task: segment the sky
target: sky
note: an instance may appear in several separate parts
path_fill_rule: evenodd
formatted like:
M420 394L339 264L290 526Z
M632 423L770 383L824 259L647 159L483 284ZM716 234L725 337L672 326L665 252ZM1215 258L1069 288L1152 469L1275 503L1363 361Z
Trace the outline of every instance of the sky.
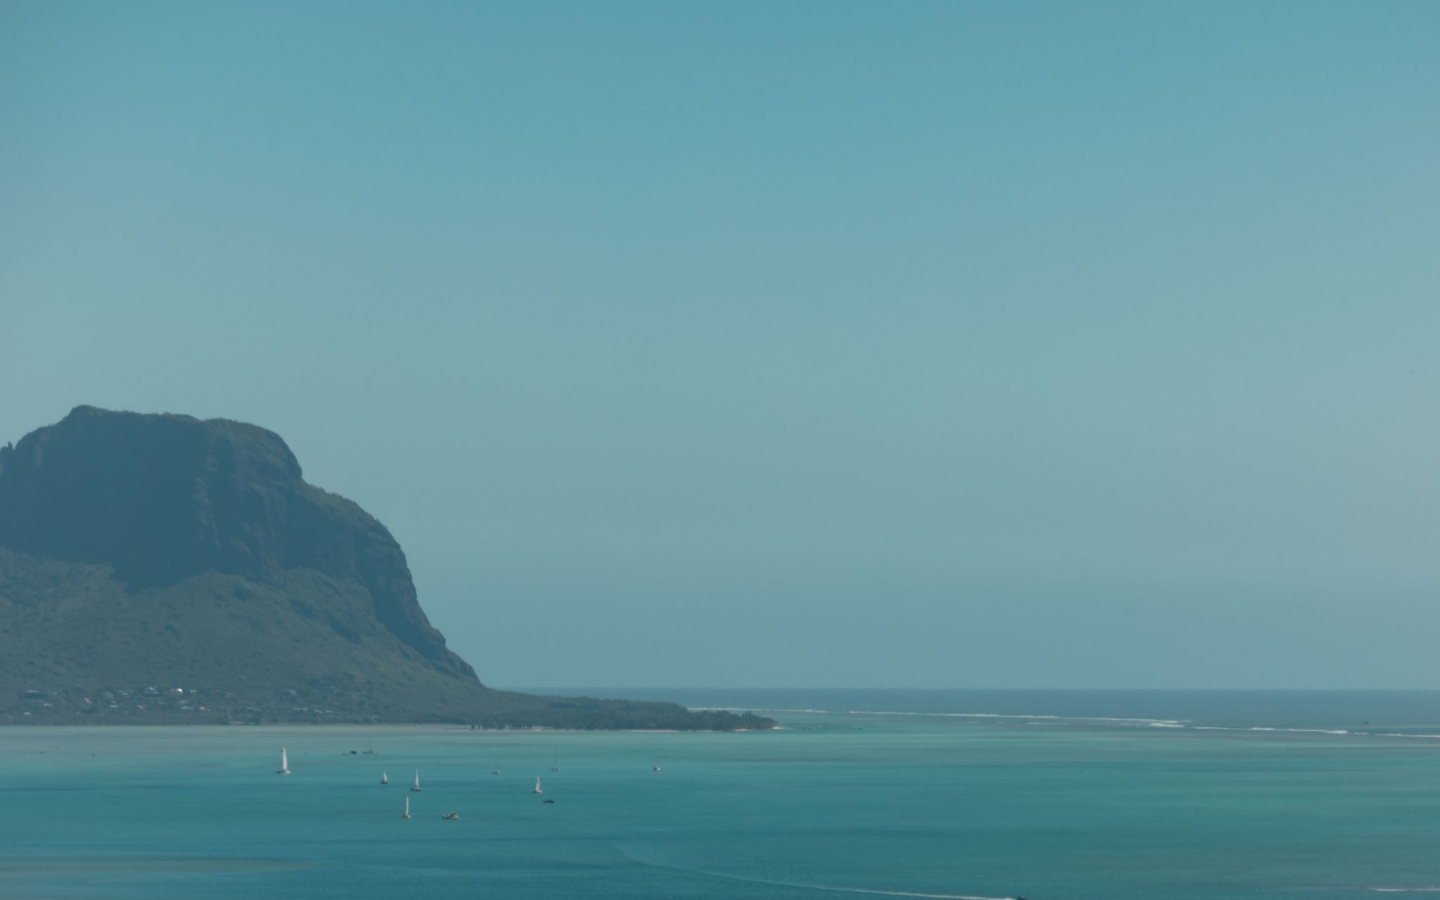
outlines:
M253 421L284 436L311 482L360 502L403 543L427 615L489 684L504 686L1235 687L1440 688L1440 6L1432 2L1030 3L969 2L603 3L0 3L0 444L60 419L76 404Z

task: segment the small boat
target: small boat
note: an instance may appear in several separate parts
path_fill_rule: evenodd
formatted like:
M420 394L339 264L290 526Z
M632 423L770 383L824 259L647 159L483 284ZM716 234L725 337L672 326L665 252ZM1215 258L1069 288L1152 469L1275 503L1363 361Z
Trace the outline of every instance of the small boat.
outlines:
M282 753L281 768L277 770L277 774L288 775L292 774L288 768L288 758L286 749L282 747Z
M554 804L555 800L552 798L546 797L542 802L546 804Z
M541 782L539 776L537 776L535 786L532 793L537 794L542 794Z
M554 751L553 760L552 764L551 771L557 773L561 770L558 765L558 750Z
M652 766L652 771L657 772L661 772L662 768L660 764L657 763Z
M457 812L451 812L442 816L443 819L448 820L457 820L460 818Z
M382 768L382 777L379 783L383 785L388 785L388 773Z
M373 742L367 742L367 749L364 753L364 755L374 755Z
M410 819L411 817L409 799L406 795L405 800L404 812L401 817L403 819Z
M492 775L500 775L501 771L498 765L498 759L495 763L495 766L492 770Z
M413 792L421 792L422 789L420 784L420 780L418 774L418 770L416 770L414 782L410 789Z

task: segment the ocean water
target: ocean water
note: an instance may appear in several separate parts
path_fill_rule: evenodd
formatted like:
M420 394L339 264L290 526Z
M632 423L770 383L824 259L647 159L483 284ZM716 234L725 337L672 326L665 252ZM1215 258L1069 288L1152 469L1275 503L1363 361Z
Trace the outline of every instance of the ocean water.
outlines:
M1440 693L1285 693L953 691L631 691L695 705L778 711L781 731L743 734L473 732L443 727L15 728L0 731L0 898L401 900L442 895L495 898L817 898L851 896L1086 898L1361 898L1394 891L1440 892ZM281 745L288 747L292 776L275 775ZM538 774L553 805L530 793ZM406 790L416 768L425 790ZM407 795L415 818L399 818Z

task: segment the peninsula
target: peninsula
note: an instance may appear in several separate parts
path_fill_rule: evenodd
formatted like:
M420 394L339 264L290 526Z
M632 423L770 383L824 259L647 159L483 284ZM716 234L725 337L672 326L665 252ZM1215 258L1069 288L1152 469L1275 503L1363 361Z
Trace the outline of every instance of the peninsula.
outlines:
M386 527L355 503L305 482L296 457L277 433L230 420L115 412L82 405L55 425L43 427L0 449L0 723L95 723L450 722L484 727L733 730L773 727L771 719L720 712L691 712L676 704L541 696L494 690L482 684L472 666L451 651L420 607L405 555Z

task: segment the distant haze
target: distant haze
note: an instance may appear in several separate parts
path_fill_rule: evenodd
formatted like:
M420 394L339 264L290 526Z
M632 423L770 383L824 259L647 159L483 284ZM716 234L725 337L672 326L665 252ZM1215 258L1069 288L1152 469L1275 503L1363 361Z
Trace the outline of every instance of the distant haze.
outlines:
M283 435L313 483L355 499L388 525L405 549L427 614L489 685L1440 687L1440 4L1431 2L1118 4L970 3L0 3L0 444L83 404L247 420Z

